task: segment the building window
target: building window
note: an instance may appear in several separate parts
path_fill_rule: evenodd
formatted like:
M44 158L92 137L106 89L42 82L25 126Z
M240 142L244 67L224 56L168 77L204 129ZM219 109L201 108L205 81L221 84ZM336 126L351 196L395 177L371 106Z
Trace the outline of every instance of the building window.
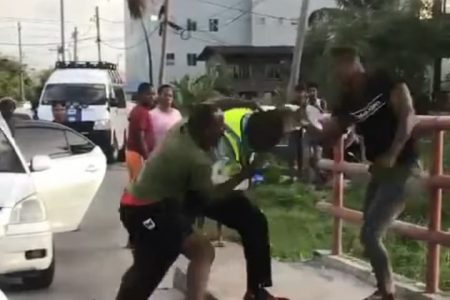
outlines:
M173 53L167 53L166 56L166 65L171 66L175 65L175 54Z
M187 19L187 23L186 30L189 31L197 31L197 22L191 19Z
M188 53L187 56L187 65L190 66L196 66L197 64L197 54L192 53Z
M260 17L256 20L258 20L258 24L261 25L265 25L266 23L266 18L264 17Z
M209 31L212 32L218 32L219 30L219 20L217 19L209 19Z
M267 65L265 68L265 72L266 78L271 79L277 79L277 80L281 79L281 69L279 65Z
M251 77L251 66L247 64L243 64L241 65L232 65L231 68L232 75L234 79L247 79Z

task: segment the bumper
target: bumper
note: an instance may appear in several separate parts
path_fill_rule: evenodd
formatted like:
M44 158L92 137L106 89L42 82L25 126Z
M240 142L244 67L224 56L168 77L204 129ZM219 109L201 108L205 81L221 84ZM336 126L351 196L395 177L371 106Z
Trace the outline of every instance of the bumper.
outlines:
M22 234L9 234L0 236L0 274L4 275L18 273L24 273L48 269L53 259L53 237L51 231L44 231L46 232ZM12 231L23 231L22 229L16 230L11 227ZM21 226L33 226L32 225L25 225L18 225Z

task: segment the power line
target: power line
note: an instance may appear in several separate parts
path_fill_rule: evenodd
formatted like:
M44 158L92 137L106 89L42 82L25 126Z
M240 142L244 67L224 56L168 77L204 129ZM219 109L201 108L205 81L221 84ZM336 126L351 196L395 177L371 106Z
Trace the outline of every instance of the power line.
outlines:
M4 16L0 16L0 20L3 20L11 22L15 22L19 21L23 23L45 24L52 25L58 25L59 27L60 20L56 19L46 19L26 18L12 17ZM66 19L65 23L69 23L74 24L79 22L77 22L71 21ZM88 25L88 23L82 23L82 25Z
M196 1L208 4L219 7L226 8L230 10L240 11L241 12L256 15L279 20L281 19L286 20L293 21L297 21L297 18L290 18L279 16L268 14L255 12L251 10L248 10L231 6L224 5L219 3L207 0L196 0Z
M139 46L144 43L146 42L145 38L133 45L126 47L120 47L112 45L108 43L104 40L102 42L104 45L113 49L120 50L127 50L135 48ZM159 26L156 26L148 35L148 37L150 37L159 30ZM114 39L110 39L109 41L114 40ZM116 39L120 39L121 38L116 38Z
M23 43L22 46L25 47L34 47L47 46L51 46L60 45L60 44L59 40L58 42L54 42L38 43ZM19 46L19 44L18 43L4 42L0 42L0 45L5 46ZM86 37L88 38L79 39L79 41L83 41L92 40L96 38L94 37Z

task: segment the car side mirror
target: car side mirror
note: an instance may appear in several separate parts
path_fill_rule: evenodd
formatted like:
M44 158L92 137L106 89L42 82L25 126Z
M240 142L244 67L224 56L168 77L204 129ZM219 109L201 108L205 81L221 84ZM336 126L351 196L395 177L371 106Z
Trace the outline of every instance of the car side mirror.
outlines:
M51 168L52 165L52 161L50 157L48 156L42 155L38 155L32 158L30 167L32 172L40 172L45 171Z

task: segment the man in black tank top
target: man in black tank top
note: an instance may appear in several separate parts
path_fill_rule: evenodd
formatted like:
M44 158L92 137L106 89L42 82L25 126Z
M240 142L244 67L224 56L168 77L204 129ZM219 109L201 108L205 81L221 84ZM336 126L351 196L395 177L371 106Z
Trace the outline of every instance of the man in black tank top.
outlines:
M401 81L394 81L385 72L366 73L359 56L353 48L334 48L332 52L333 63L341 86L341 99L332 112L332 118L324 124L323 138L332 140L339 137L349 126L354 125L357 131L363 138L367 158L371 163L371 180L368 186L363 210L364 218L361 234L361 240L374 271L377 280L378 290L372 295L365 300L388 300L395 299L393 276L387 252L382 242L382 237L388 228L404 209L405 202L404 195L406 182L418 165L418 154L415 139L410 135L416 123L415 113L411 96L406 84Z

